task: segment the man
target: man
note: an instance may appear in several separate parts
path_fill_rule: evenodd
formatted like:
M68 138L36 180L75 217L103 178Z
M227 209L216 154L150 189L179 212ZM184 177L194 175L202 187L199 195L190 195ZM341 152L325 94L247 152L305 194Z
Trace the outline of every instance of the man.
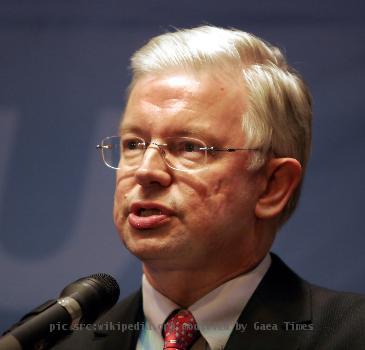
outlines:
M132 57L133 78L118 137L105 138L100 146L106 165L116 169L116 186L114 204L114 221L123 242L130 252L139 258L143 265L142 289L117 305L98 322L106 327L87 332L77 332L61 346L72 349L194 349L360 349L364 347L365 298L360 296L337 293L310 285L295 274L277 257L268 253L280 226L289 218L296 206L310 150L311 126L311 100L309 92L301 77L289 66L278 49L248 33L206 26L155 37Z

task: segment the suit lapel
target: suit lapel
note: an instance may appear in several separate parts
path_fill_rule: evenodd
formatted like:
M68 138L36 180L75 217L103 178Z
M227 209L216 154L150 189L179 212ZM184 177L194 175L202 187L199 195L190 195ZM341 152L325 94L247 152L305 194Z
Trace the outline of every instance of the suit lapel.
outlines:
M240 349L251 350L275 349L288 350L299 349L300 338L306 335L306 332L310 332L311 316L311 300L310 296L309 285L288 268L276 255L272 254L272 264L240 316L236 326L231 335L225 349L230 350Z
M297 330L309 327L306 326L311 323L311 301L309 285L288 268L276 255L272 254L272 263L269 269L238 319L236 326L232 332L225 349L230 350L244 349L249 350L292 350L299 349L301 337L305 336L309 330ZM137 293L133 294L111 310L98 321L99 325L106 325L102 330L94 332L92 349L103 350L117 349L122 350L135 350L140 330L144 321L141 289ZM138 329L121 331L123 325L127 326L142 325ZM119 325L120 329L112 329L112 324L115 327Z
M95 331L94 334L93 344L95 349L106 350L116 349L121 350L135 350L140 330L142 330L144 319L142 301L142 294L140 289L139 291L133 294L122 302L118 304L98 321L98 324L103 326L102 330ZM129 327L131 328L122 330L123 327Z

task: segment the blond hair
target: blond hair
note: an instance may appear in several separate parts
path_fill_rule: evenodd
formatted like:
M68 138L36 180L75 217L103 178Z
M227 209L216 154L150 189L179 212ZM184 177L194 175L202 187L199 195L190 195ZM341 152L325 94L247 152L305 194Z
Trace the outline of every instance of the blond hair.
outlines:
M132 56L131 63L133 74L130 90L139 78L148 74L154 74L176 69L197 72L209 69L227 74L244 82L248 96L248 107L242 118L242 126L245 137L245 146L254 147L262 149L264 154L271 154L275 157L289 157L297 159L301 163L303 170L303 176L309 158L311 139L311 99L309 91L299 74L290 67L279 49L249 33L233 29L226 29L210 26L202 26L191 29L187 29L161 35L153 38ZM298 201L302 182L298 187L288 203L281 216L282 223L293 213ZM265 157L259 155L253 156L251 167L258 168L264 163Z

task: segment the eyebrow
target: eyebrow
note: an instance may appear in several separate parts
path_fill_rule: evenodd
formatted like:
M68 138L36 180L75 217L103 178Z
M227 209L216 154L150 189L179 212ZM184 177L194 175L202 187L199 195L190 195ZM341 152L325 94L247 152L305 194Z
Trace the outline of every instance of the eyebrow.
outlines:
M139 128L141 127L130 125L132 126L125 126L122 124L119 128L119 135L125 134L128 133L144 133L142 128Z
M185 127L177 130L171 130L171 132L168 136L185 137L192 137L201 138L205 141L208 141L214 143L222 143L215 135L211 133L209 129L198 126ZM146 129L142 128L137 125L122 125L119 130L119 134L121 135L129 133L133 133L143 135L145 135L148 131L146 133Z

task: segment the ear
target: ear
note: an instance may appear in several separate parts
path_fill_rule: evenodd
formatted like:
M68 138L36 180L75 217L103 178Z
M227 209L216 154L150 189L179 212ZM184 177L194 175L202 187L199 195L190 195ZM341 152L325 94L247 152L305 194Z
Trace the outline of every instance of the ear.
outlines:
M264 219L268 219L276 217L281 213L300 182L302 174L302 168L300 164L296 159L290 158L275 158L270 160L266 166L265 179L266 177L266 186L255 207L255 213L258 218Z

